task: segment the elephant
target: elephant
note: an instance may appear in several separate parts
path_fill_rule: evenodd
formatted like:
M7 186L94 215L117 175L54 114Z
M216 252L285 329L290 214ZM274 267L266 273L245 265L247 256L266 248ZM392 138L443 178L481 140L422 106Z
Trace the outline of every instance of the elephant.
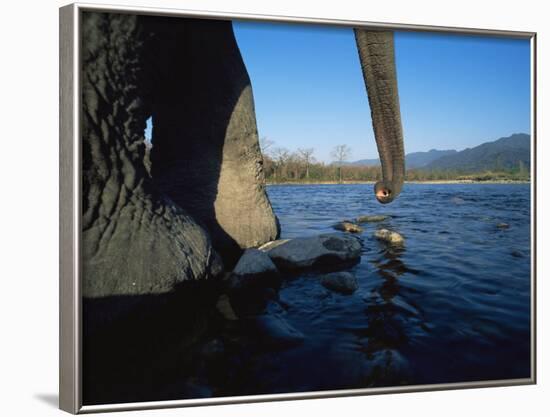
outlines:
M266 193L251 82L234 35L231 21L86 11L82 16L81 66L82 102L82 296L90 302L111 297L126 297L129 309L139 297L171 293L183 283L207 280L221 276L224 270L230 270L244 249L257 246L280 237L280 227ZM374 131L381 162L383 179L375 185L375 198L382 203L391 202L401 191L404 175L404 154L392 32L356 28L354 32L361 66L371 110ZM145 168L144 128L149 117L153 120L151 170Z
M181 359L191 357L181 351L191 347L213 320L220 282L246 248L256 247L280 237L280 227L266 192L262 156L259 144L251 82L229 21L85 11L81 16L81 292L83 299L83 395L85 404L156 399L165 395L154 391L167 378L179 378L189 364ZM382 164L382 180L375 185L375 197L381 203L390 203L401 191L404 175L404 153L394 56L392 32L355 29L355 39L370 106L376 141ZM146 120L153 119L152 146L149 155L144 142ZM135 366L146 359L147 367Z

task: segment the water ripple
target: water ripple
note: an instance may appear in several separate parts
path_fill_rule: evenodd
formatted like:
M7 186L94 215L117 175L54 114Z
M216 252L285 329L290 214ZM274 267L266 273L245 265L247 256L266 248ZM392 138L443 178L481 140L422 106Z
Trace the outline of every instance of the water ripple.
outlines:
M286 379L296 378L303 389L330 389L415 383L431 383L525 377L529 375L530 281L530 185L454 185L407 185L401 196L391 205L381 206L373 200L371 185L269 186L268 194L281 223L283 238L331 232L334 222L363 215L382 214L392 216L381 223L365 224L361 236L364 246L361 262L349 269L359 280L359 290L349 297L335 294L323 288L315 275L301 276L286 282L280 292L281 302L288 307L286 319L307 336L303 345L277 355L288 361L285 365ZM374 231L380 226L394 230L405 236L405 246L398 248L388 248L373 238ZM259 371L267 386L275 389L281 385L281 375L274 375L267 368ZM509 229L498 228L499 223L508 223Z

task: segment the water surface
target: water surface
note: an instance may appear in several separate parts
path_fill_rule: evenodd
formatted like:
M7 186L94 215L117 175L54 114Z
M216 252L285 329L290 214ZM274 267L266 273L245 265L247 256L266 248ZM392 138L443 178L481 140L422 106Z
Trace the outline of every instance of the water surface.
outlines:
M332 292L321 285L322 271L285 276L280 291L267 290L242 297L240 305L258 312L242 314L236 308L238 300L230 299L239 319L223 313L216 301L226 295L206 289L204 299L182 290L167 307L144 324L139 315L132 326L114 330L102 338L89 338L84 345L88 354L84 395L86 404L248 395L525 378L530 376L530 189L526 184L495 185L485 184L406 185L398 199L388 206L375 202L371 185L330 185L268 186L268 194L281 224L283 239L331 232L335 222L364 215L384 214L390 216L384 222L364 224L364 231L358 237L362 243L361 261L348 269L358 280L359 288L353 295L343 295ZM388 246L372 237L375 230L383 227L398 232L406 238L403 246ZM278 343L285 338L285 325L304 335L299 343Z
M246 363L249 380L241 389L250 393L281 392L522 378L530 376L530 189L528 184L453 184L439 185L407 184L401 196L393 204L381 205L374 200L371 185L276 185L268 187L268 194L281 224L283 239L330 232L335 221L371 214L386 214L392 216L383 222L366 224L362 233L363 251L361 262L349 270L359 279L359 289L351 296L340 295L325 289L316 274L307 274L286 280L279 294L285 319L306 336L304 343L292 349L274 352L256 352ZM373 238L373 232L381 227L397 231L405 237L405 246L391 248ZM501 222L510 226L502 229Z

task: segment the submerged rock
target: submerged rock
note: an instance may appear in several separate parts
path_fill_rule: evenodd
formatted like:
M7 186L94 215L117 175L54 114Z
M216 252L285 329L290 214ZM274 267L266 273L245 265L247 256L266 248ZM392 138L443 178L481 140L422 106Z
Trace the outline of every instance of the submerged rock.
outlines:
M285 270L297 270L321 267L335 268L344 267L357 262L361 256L361 244L358 238L352 236L339 233L333 233L316 236L291 239L278 245L266 251L278 268Z
M463 198L454 196L456 197L452 197L450 200L453 204L460 205L465 203L465 200Z
M353 294L357 290L358 286L357 280L354 275L348 272L335 272L323 276L321 280L321 284L326 288L333 291L343 294L348 295Z
M505 230L510 228L510 225L506 223L498 223L496 226L497 228L501 230Z
M267 314L259 316L254 319L254 327L261 341L266 345L273 348L285 348L297 345L303 342L305 338L304 334L291 325L282 317L278 315L269 315Z
M400 244L404 243L404 239L403 236L396 232L388 230L389 229L378 229L374 234L374 235L377 239L385 241L391 244Z
M359 226L351 222L347 221L341 221L343 222L336 223L333 227L334 229L353 233L360 233L364 230Z
M360 216L356 218L356 222L362 224L360 223L376 222L380 222L385 220L389 218L389 216L385 215L367 215L363 216Z

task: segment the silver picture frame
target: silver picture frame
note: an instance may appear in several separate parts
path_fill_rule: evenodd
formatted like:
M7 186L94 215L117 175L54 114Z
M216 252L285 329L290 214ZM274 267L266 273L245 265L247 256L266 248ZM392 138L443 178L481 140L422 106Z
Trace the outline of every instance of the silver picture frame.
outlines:
M286 16L279 16L203 11L81 3L76 3L59 8L60 46L60 179L59 208L60 229L59 326L59 408L73 414L114 411L182 407L302 399L443 390L470 388L528 385L536 383L536 206L536 126L536 55L537 33L531 32L417 25ZM81 255L81 154L80 45L81 14L86 11L130 13L136 14L214 19L236 19L254 21L321 24L349 27L363 27L409 31L441 32L528 39L531 46L531 258L531 374L529 378L456 383L357 389L231 397L98 405L82 405L82 354Z

